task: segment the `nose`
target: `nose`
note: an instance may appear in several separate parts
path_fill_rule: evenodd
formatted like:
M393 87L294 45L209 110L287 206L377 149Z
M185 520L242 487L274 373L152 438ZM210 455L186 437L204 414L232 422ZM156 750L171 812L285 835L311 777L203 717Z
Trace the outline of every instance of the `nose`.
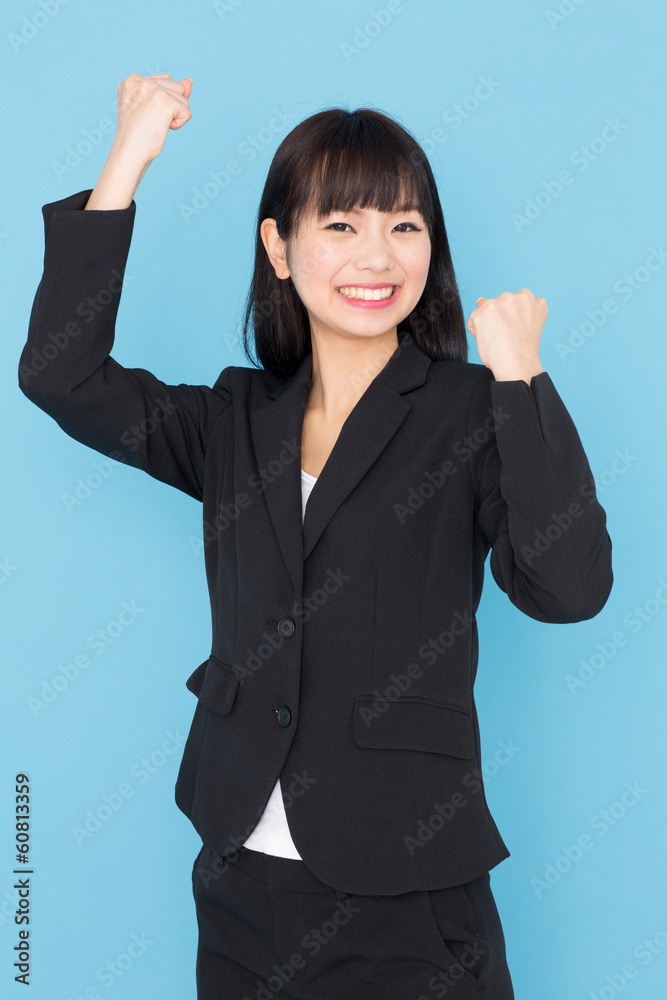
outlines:
M370 231L363 235L357 247L354 262L359 270L370 270L379 274L383 271L392 269L395 263L394 254L388 236L380 232Z

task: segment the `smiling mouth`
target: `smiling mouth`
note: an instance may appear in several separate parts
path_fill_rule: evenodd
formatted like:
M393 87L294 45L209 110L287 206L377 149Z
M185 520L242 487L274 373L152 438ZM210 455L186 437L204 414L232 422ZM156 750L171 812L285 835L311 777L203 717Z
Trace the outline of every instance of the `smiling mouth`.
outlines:
M391 298L400 286L392 284L373 287L361 286L340 286L336 289L343 297L360 301L382 301Z

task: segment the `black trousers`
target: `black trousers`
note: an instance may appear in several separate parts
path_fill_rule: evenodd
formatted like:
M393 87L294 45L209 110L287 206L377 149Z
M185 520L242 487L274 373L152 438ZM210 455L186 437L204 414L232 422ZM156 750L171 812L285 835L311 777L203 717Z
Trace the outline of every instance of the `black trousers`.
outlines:
M432 890L420 890L394 895L350 895L321 883L301 860L278 857L242 847L226 860L204 846L194 862L192 878L199 934L196 966L197 1000L438 1000L515 1000L506 957L504 935L487 872L464 885Z

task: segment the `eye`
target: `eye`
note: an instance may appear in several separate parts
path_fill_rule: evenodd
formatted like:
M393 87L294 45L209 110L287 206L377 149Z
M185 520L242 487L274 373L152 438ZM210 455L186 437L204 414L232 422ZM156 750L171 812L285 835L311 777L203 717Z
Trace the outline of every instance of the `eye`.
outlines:
M421 231L420 227L417 226L413 223L409 222L406 222L398 224L393 228L400 229L401 227L408 226L412 227L412 231ZM339 226L353 228L350 224L342 222L335 222L325 226L325 229L334 229L334 227ZM338 232L342 232L345 230L338 229L334 230ZM410 230L402 230L405 232Z

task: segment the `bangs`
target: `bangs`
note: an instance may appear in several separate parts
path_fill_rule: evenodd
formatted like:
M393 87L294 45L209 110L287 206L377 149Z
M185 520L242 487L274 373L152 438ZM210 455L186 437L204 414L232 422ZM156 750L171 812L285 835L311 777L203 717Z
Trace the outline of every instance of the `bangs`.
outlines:
M347 212L355 208L370 208L382 212L420 211L431 232L434 218L432 194L422 156L415 154L414 146L400 141L372 120L352 113L335 128L322 135L322 142L313 144L297 170L288 199L292 225L298 229L301 220L312 215L321 220L336 211Z

